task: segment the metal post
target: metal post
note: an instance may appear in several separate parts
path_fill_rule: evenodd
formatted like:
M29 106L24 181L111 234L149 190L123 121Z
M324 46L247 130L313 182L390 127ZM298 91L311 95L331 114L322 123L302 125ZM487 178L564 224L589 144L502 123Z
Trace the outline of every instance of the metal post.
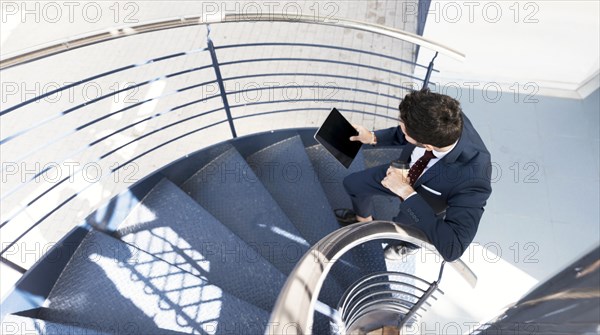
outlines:
M213 42L210 37L210 25L207 25L207 42L209 51L211 56L212 62L216 77L219 87L220 93L232 135L233 138L236 138L237 136L227 97L220 69Z
M21 273L22 274L23 274L28 271L22 267L3 257L0 257L0 263L4 263L5 264L9 267L16 271Z
M429 82L432 71L433 71L434 61L438 55L438 53L437 51L429 64L425 78L423 82L423 89L428 87Z
M445 262L444 260L441 264L438 280L433 282L425 293L421 297L417 302L405 316L405 317L400 320L397 328L401 330L403 327L425 302L435 291L438 287L441 280Z

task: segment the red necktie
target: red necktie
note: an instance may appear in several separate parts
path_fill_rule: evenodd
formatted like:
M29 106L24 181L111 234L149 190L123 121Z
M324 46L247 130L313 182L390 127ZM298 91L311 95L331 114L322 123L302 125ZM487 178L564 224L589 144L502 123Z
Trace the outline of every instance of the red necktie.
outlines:
M416 181L423 172L425 168L428 164L431 159L435 157L435 155L431 152L433 151L428 151L426 150L424 155L416 161L414 165L409 169L408 176L410 181L410 185L412 186L414 185Z

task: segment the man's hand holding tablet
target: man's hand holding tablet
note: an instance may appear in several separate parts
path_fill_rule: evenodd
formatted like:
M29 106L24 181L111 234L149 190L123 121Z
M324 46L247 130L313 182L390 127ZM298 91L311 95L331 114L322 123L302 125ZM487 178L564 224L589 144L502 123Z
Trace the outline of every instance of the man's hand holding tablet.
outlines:
M351 125L355 128L358 133L358 135L350 137L350 141L358 141L364 144L376 145L377 141L377 140L374 132L370 131L365 127L360 125L353 125L355 124Z

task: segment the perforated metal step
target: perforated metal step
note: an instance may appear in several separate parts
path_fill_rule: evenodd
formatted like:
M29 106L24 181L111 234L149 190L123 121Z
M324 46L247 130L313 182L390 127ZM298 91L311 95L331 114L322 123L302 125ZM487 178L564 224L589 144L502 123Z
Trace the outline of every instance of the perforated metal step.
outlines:
M325 236L339 228L325 194L299 136L295 136L265 148L247 158L248 163L264 185L291 221L311 245L315 244Z
M268 321L269 313L227 293L219 287L134 247L101 233L91 232L83 241L62 273L48 298L48 307L39 312L39 318L55 322L80 322L82 327L89 328L94 325L101 325L103 329L112 329L108 332L135 334L161 334L168 330L186 333L203 334L218 334L235 332L259 334L263 332Z
M368 168L384 164L388 164L392 161L397 160L400 156L402 152L402 147L371 147L363 150L363 154L365 162L365 167Z
M364 161L363 150L360 151L348 169L341 165L322 145L314 145L305 149L309 158L330 204L333 209L342 208L352 208L350 199L345 191L342 183L344 179L348 174L364 170L365 166Z
M343 186L343 179L349 174L363 170L365 167L365 162L362 149L358 154L350 167L347 169L343 166L321 145L315 145L305 149L307 153L330 204L333 209L342 208L353 208L350 199ZM350 252L357 266L361 269L360 275L372 272L385 270L386 269L381 242L375 241L360 244ZM339 265L335 264L333 270Z
M294 136L265 148L247 158L248 163L278 204L303 236L313 245L332 232L339 228L329 204L308 157L303 144L299 136ZM359 269L354 264L351 255L347 254L340 260L341 264L332 272L333 276L327 278L321 291L319 299L331 306L336 306L345 288L358 278Z
M80 322L74 321L67 323L59 323L27 317L14 315L10 315L2 320L1 331L2 335L19 335L26 334L30 335L34 334L45 335L85 334L88 335L110 335L111 333L99 330L87 328L82 328ZM174 332L170 334L182 334Z
M273 264L285 274L289 274L297 262L308 249L309 245L269 193L247 163L235 149L231 148L199 171L182 185L182 189L221 222L252 247L257 249L262 256Z
M127 218L120 227L118 233L123 240L195 275L202 276L232 294L266 310L271 310L286 279L284 275L258 253L204 209L179 188L164 178L147 195L140 204Z

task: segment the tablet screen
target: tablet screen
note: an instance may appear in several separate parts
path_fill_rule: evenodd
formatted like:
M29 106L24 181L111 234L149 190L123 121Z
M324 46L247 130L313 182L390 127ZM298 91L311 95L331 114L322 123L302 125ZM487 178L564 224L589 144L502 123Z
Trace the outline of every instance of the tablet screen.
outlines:
M356 130L344 117L336 108L333 108L329 115L313 137L321 144L343 165L347 168L349 167L356 156L362 145L362 143L358 141L350 141L349 138L359 134Z

